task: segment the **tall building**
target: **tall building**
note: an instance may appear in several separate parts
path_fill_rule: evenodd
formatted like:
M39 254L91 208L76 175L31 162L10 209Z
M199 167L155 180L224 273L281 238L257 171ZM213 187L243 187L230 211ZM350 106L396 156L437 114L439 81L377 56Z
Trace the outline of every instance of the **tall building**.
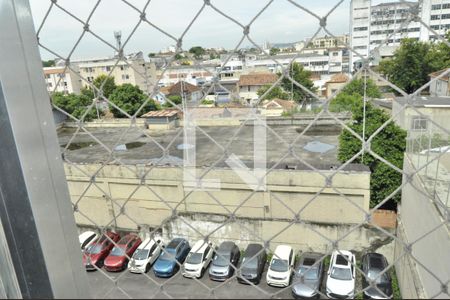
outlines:
M78 66L81 77L85 78L89 82L83 81L82 85L86 87L97 77L101 75L110 75L114 77L115 83L119 85L126 83L139 86L138 87L146 93L151 93L156 81L156 68L154 63L149 63L145 61L142 52L128 55L118 62L117 61L117 57L113 57L76 61L72 63Z
M376 56L375 49L382 51L384 56L393 54L403 38L411 38L424 41L436 39L436 35L420 22L412 19L412 16L418 15L423 22L442 35L450 28L450 0L424 0L420 2L390 2L373 5L371 0L352 0L350 8L350 45L358 54L352 53L350 57L350 65L352 66L361 59L360 55L364 58L371 56Z

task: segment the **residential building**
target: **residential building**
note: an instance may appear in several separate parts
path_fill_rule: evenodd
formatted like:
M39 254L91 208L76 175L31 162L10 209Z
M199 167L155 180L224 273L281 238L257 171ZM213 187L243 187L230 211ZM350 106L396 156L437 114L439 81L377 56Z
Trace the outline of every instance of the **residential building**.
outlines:
M164 103L166 98L170 96L180 96L184 98L188 102L193 103L197 103L203 96L203 91L200 87L196 86L184 81L178 81L177 83L167 87L160 88L159 93L155 97L160 103ZM161 96L164 95L164 97Z
M65 94L74 93L79 93L81 88L81 80L79 76L72 70L63 66L57 66L55 67L45 67L43 68L46 85L48 93L57 92L61 92ZM76 70L76 65L75 67L71 66L71 68Z
M295 110L298 106L294 101L284 100L276 98L277 99L268 100L264 100L262 103L259 108L261 115L268 116L280 116L284 113L294 112Z
M142 52L138 52L138 53L125 56L124 58L120 60L116 57L102 58L86 60L73 61L73 64L77 65L81 76L87 80L82 82L82 86L87 86L94 81L95 78L101 75L109 75L114 77L115 83L119 85L121 84L128 83L137 86L146 93L150 94L152 91L156 82L156 68L154 63L145 62Z
M310 41L308 45L308 48L327 48L344 47L348 45L349 39L349 35L345 34L347 35L339 35L335 37L325 35L325 36L321 37L317 37Z
M396 98L392 105L392 114L396 123L402 128L409 131L409 136L412 138L430 132L440 130L439 126L443 128L450 128L450 97L434 97L432 96L424 97L419 96L410 100L407 107L403 107L407 101L404 97Z
M278 75L271 73L249 73L251 74L241 75L238 83L237 84L237 88L241 101L251 105L255 104L259 97L257 93L258 90L265 85L274 84L278 79Z
M450 96L450 72L448 72L447 73L448 69L444 69L444 70L439 71L429 74L430 78L430 80L433 80L430 85L430 95L433 96ZM447 72L445 75L441 75L445 72Z
M349 82L350 78L346 75L342 73L340 73L332 76L330 80L325 84L326 88L326 95L325 93L326 98L330 98L335 92L339 90Z
M166 69L161 69L157 71L156 75L159 87L169 86L175 84L181 80L189 83L193 85L201 86L207 83L212 81L216 69L216 65L210 65L204 64L200 66L172 66Z
M440 35L444 35L446 31L450 28L450 0L426 0L417 2L407 1L403 1L389 2L372 5L372 0L352 0L350 7L350 45L361 57L354 53L351 54L350 61L352 66L363 58L377 55L374 50L386 47L390 51L385 50L381 50L385 55L392 56L396 48L400 45L400 41L404 38L410 38L425 41L436 39L436 35L425 27L422 23L413 18L417 16Z

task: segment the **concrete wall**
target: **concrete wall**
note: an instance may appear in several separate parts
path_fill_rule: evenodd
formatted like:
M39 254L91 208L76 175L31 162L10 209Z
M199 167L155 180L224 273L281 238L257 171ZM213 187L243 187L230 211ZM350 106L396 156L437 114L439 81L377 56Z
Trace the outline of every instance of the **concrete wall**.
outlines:
M84 165L73 165L65 164L65 169L72 201L76 206L75 218L79 227L102 226L114 226L120 230L136 230L140 228L160 228L164 237L169 239L175 236L184 236L193 242L203 235L211 234L210 238L218 242L225 240L234 240L243 248L250 242L259 242L269 240L271 249L281 243L290 244L299 250L309 250L326 252L331 249L331 241L344 237L338 247L356 251L375 250L382 246L384 253L392 262L393 250L390 238L366 224L355 229L355 224L365 223L365 215L362 210L368 210L370 194L370 172L346 171L335 175L329 186L322 190L326 183L321 175L311 171L299 170L273 170L267 177L268 191L253 193L234 172L228 169L216 169L207 174L204 179L221 179L221 190L208 192L189 192L183 184L182 169L171 167L156 167L150 170L145 166L133 165L125 166L88 164ZM145 181L137 179L149 170ZM302 209L299 218L294 223L295 213ZM348 199L341 197L333 188L346 195ZM91 182L91 174L95 174L95 184ZM171 215L174 208L177 212L176 216ZM235 217L230 219L231 212L235 212ZM125 209L119 208L126 202Z
M110 128L119 127L129 127L130 125L131 120L127 118L118 118L114 119L101 119L99 120L95 119L91 121L84 123L84 127L88 128L92 128L99 127L105 128L112 127ZM136 125L141 127L144 128L145 126L146 119L144 118L137 118L136 121ZM65 122L63 127L78 127L78 124L74 122Z
M312 171L290 170L275 170L268 174L267 181L268 191L255 193L230 169L214 169L206 175L204 179L221 179L221 190L208 192L200 191L190 192L184 188L182 180L182 169L173 167L155 167L149 171L150 167L131 165L127 166L107 165L102 168L98 165L72 165L66 164L65 168L70 192L74 204L81 198L77 204L80 211L87 215L76 214L77 223L91 226L93 221L98 225L107 225L110 220L120 214L120 205L127 201L126 210L134 217L133 221L121 214L115 222L118 227L132 229L136 229L136 223L157 226L172 213L171 208L178 206L176 211L230 215L230 211L237 209L236 217L270 220L291 220L294 216L287 207L295 211L305 207L299 216L303 221L334 224L355 224L365 221L365 216L358 207L366 211L369 207L370 192L369 188L370 172L345 171L334 176L330 186L322 190L326 183L324 177ZM148 171L144 185L140 185L141 181L138 177ZM348 199L339 196L332 187L346 195ZM95 184L91 184L91 175L96 173ZM321 192L313 201L306 205L320 190ZM217 201L221 202L224 206L219 205Z
M409 135L412 137L420 134L424 132L412 130L412 121L414 117L427 118L421 116L414 110L409 107L405 108L402 112L398 114L402 107L403 106L396 101L393 101L393 109L392 114L396 123L402 128L409 131ZM416 109L426 116L436 124L446 129L450 128L450 108L435 108L417 107ZM444 135L443 131L432 123L428 122L429 128L425 132L438 132Z
M415 175L411 183L406 184L402 191L402 205L399 217L399 227L403 232L399 236L404 243L408 244L412 243L411 255L406 254L407 257L396 266L398 274L407 274L403 277L399 276L399 282L403 297L410 298L415 298L418 293L423 293L426 298L437 296L439 298L448 298L449 295L440 293L441 289L441 282L448 283L450 279L450 234L448 221L443 224L444 219L432 201L427 195L426 191L421 182L419 177ZM407 155L405 156L404 165L404 171L409 173L415 170ZM403 253L403 249L398 249L396 255L398 256ZM417 279L408 274L418 274ZM432 272L431 275L422 265Z

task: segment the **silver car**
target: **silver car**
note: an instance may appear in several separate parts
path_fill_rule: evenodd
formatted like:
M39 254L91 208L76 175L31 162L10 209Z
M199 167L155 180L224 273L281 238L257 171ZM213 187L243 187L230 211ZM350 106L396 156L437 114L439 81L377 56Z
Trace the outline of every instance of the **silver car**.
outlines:
M212 261L209 271L209 276L211 280L220 281L224 281L232 276L234 272L234 268L232 266L236 267L239 261L240 256L240 252L238 246L232 242L227 241L220 244Z
M320 285L322 280L323 268L323 260L319 261L324 255L319 253L309 252L305 252L300 257L298 265L295 270L295 276L293 280L292 289L292 293L295 298L319 298L320 294L319 295Z

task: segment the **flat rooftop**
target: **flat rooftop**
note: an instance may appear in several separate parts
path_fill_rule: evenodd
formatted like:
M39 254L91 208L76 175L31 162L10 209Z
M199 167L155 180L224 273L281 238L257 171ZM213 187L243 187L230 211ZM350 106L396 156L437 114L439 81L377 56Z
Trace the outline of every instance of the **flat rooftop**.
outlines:
M61 151L67 146L64 156L66 160L75 163L99 163L106 162L110 163L171 165L176 166L182 165L184 150L193 146L183 142L183 128L151 132L145 129L133 128L86 128L90 133L112 151L111 155L87 133L80 130L68 145L76 130L72 128L64 128L59 130L58 134ZM341 128L335 125L330 125L331 129L325 130L312 129L299 137L302 128L295 126L269 126L270 130L266 130L267 138L267 163L268 167L274 166L288 151L288 144L298 138L293 148L297 156L307 163L319 169L329 169L340 165L337 159L338 138ZM200 167L207 167L213 165L217 167L227 167L221 147L225 147L231 141L228 151L229 154L233 153L251 169L253 162L253 150L254 130L253 126L243 126L239 133L235 133L240 127L227 126L203 127L196 130L196 165ZM310 169L293 155L288 155L276 168L285 169ZM364 165L349 165L348 170L369 171ZM164 158L164 150L160 148L169 148Z

